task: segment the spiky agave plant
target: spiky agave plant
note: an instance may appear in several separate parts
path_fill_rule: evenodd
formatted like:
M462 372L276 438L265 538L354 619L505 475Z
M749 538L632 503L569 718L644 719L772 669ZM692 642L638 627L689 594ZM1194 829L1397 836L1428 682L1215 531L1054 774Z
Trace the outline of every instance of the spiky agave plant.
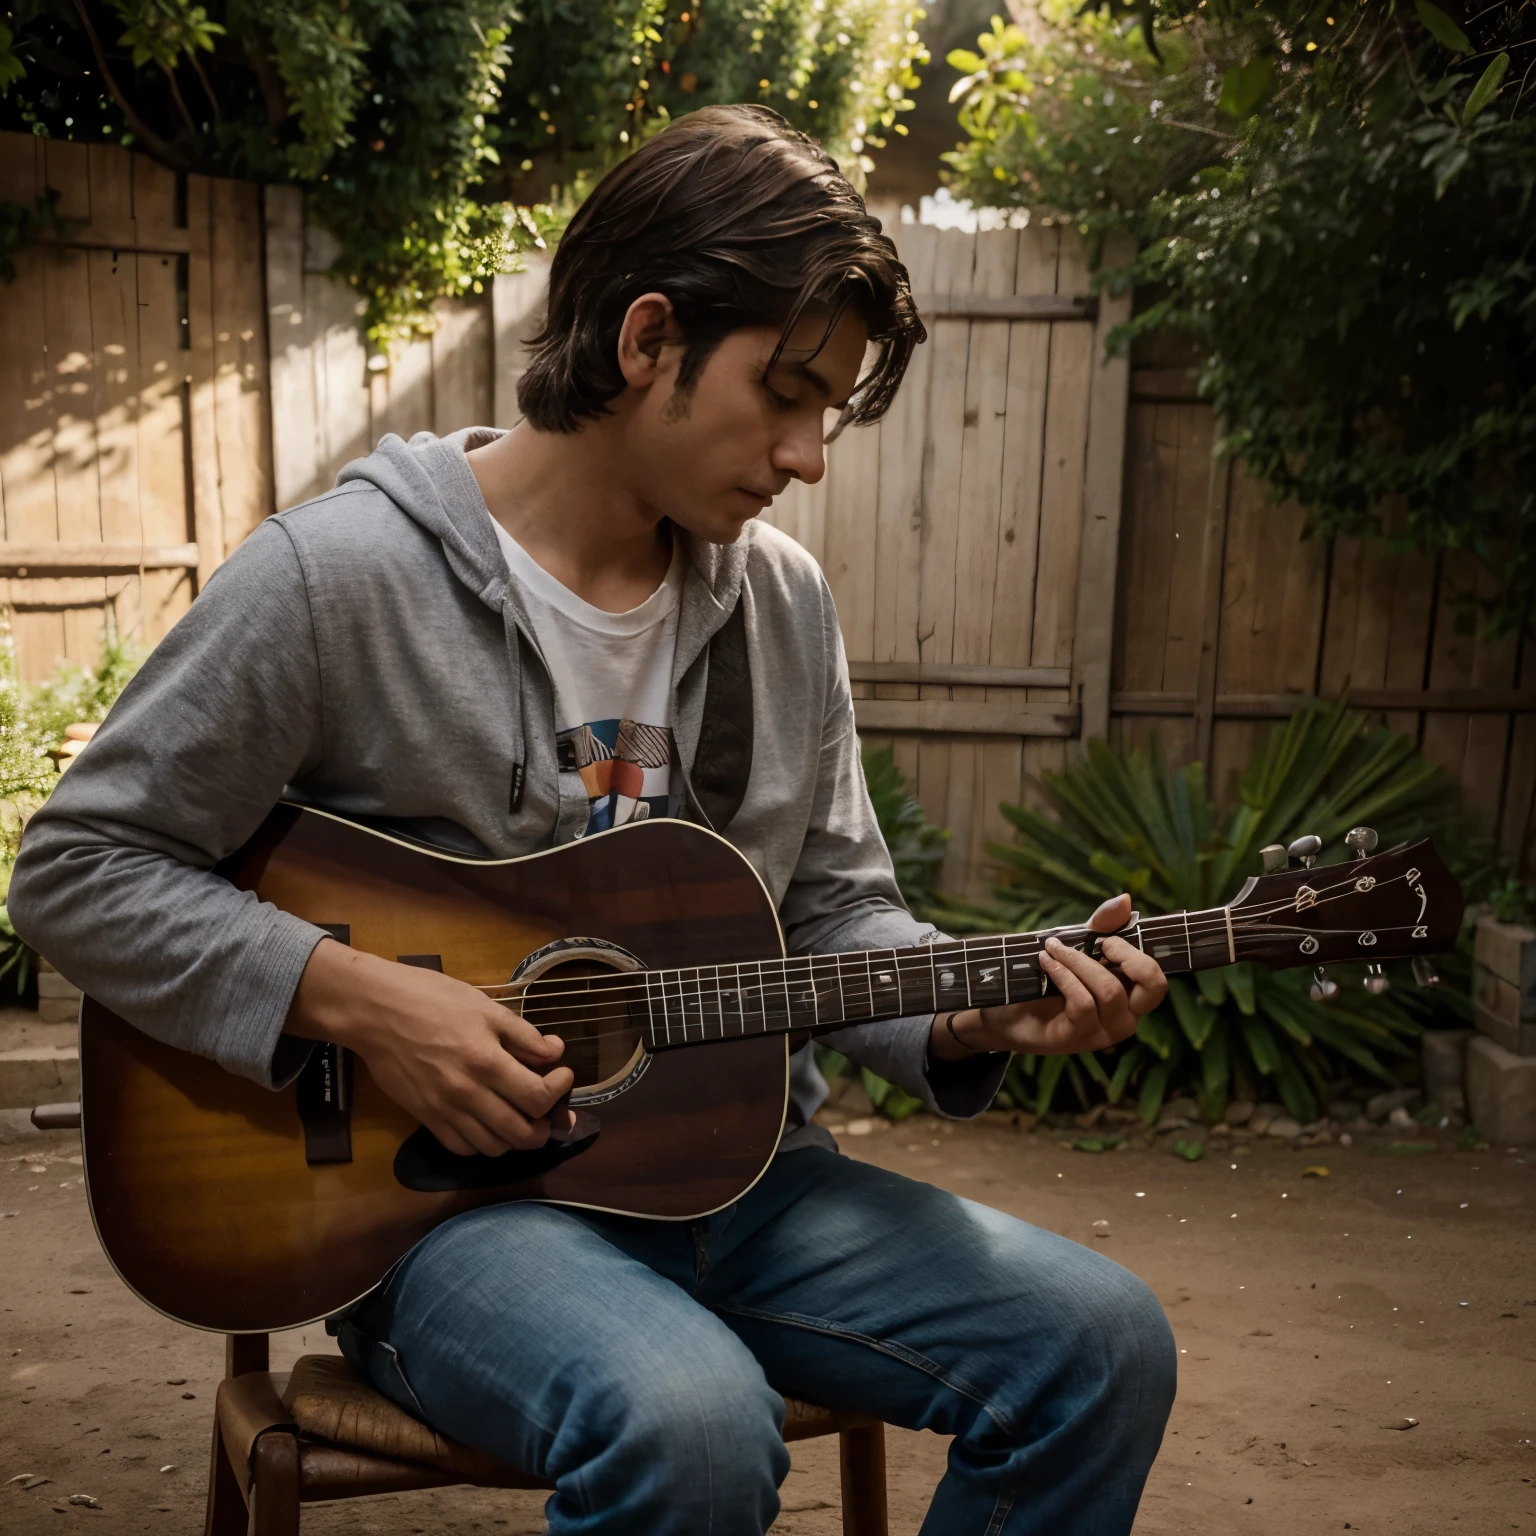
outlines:
M1411 742L1341 707L1312 705L1273 730L1242 777L1239 804L1223 817L1215 806L1201 763L1170 767L1157 746L1120 752L1094 741L1083 760L1061 772L1042 775L1049 811L1006 805L1003 812L1017 831L1013 844L990 846L1002 876L993 906L953 906L933 916L950 930L1007 927L1020 931L1083 920L1101 900L1128 890L1143 915L1207 908L1225 902L1260 865L1260 848L1313 832L1324 840L1324 862L1347 855L1341 838L1355 824L1373 825L1386 845L1421 834L1449 811L1449 786ZM1429 1005L1397 988L1380 998L1346 986L1329 1006L1313 1004L1305 972L1275 972L1246 962L1170 980L1168 1003L1140 1022L1136 1035L1109 1057L1017 1057L1007 1082L1014 1099L1048 1109L1064 1074L1086 1106L1090 1078L1113 1104L1134 1090L1143 1117L1154 1120L1171 1088L1192 1088L1207 1118L1219 1117L1230 1097L1273 1092L1303 1121L1316 1117L1320 1094L1345 1063L1390 1083L1389 1058L1407 1056Z

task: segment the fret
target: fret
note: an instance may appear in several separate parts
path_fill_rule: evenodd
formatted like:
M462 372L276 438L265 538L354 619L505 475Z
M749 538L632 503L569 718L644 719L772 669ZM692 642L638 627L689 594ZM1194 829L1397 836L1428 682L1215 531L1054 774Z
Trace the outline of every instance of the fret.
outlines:
M900 958L897 949L873 951L871 956L890 956L888 964L876 963L872 973L872 999L874 1010L873 1017L880 1018L902 1017L903 994L899 979L900 973Z
M967 959L967 946L962 943L946 946L942 960L937 952L940 946L930 945L930 970L933 976L934 1011L969 1007L970 987Z
M1008 934L893 948L645 972L643 984L648 1038L656 1048L804 1029L821 1030L930 1012L1008 1005L1025 998L1045 997L1053 989L1041 963L1041 947L1048 936L1091 953L1099 937L1085 927L1074 926L1027 934ZM1171 973L1232 963L1237 953L1237 932L1230 909L1215 908L1208 912L1180 913L1144 920L1138 916L1126 936Z
M1007 1000L1006 983L1006 936L1001 940L989 938L975 941L978 945L994 947L1002 952L996 955L989 954L973 959L967 957L968 1005L985 1007L994 1006ZM978 988L981 993L981 1002L977 1001L975 993ZM996 995L1000 990L1003 994L1000 1000Z

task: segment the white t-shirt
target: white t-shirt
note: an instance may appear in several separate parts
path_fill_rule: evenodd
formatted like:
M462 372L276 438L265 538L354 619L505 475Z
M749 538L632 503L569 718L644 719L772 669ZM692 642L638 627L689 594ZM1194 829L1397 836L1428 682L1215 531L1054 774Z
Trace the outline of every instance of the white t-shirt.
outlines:
M492 518L512 578L518 583L537 641L554 680L557 758L562 768L580 770L590 803L589 833L667 812L673 744L670 716L670 688L684 571L681 549L675 542L672 561L663 582L640 606L616 615L590 605L547 572Z

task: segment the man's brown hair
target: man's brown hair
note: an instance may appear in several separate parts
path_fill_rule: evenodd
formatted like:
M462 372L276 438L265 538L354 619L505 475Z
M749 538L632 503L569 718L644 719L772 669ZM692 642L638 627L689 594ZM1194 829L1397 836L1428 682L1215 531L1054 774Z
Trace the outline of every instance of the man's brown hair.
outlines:
M677 119L604 177L576 214L557 248L551 271L547 319L532 343L532 361L518 383L518 403L531 425L544 431L572 432L586 419L599 417L626 385L617 360L617 336L630 303L649 291L667 295L686 340L677 388L685 393L696 381L711 352L731 331L752 326L779 327L778 351L807 309L829 313L828 332L851 304L865 321L877 355L850 400L842 425L876 422L889 406L916 346L926 337L896 248L829 155L768 107L744 105L708 107Z

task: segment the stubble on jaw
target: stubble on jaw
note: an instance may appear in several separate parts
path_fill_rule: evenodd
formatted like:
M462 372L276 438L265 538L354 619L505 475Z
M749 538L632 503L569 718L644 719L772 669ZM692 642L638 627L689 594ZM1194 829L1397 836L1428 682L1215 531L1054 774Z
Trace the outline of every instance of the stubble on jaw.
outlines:
M692 389L685 390L681 387L675 387L668 399L663 405L660 412L660 421L666 425L673 425L689 418L691 414L691 405Z

